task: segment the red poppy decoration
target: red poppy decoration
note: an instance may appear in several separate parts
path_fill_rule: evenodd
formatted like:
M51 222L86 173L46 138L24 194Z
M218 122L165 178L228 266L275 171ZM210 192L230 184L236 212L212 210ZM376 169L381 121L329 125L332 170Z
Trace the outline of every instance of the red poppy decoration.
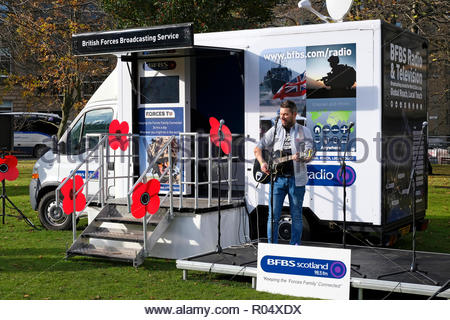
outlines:
M222 130L224 137L224 139L220 144L218 132L219 131L220 123L216 118L212 117L211 116L209 120L211 127L210 132L210 136L211 140L217 147L221 146L222 151L226 154L229 154L231 150L231 145L232 137L231 132L227 126L226 125L222 125Z
M81 211L85 208L86 204L86 199L85 195L81 191L75 196L76 192L81 189L82 191L83 181L82 176L76 175L74 176L75 182L75 189L73 189L73 179L69 179L61 189L63 196L63 211L68 215L72 214L74 207L74 200L75 202L75 208L77 212Z
M109 136L109 143L110 147L114 150L116 150L120 147L121 150L124 151L126 150L129 144L129 140L127 136L124 136L129 133L129 127L128 123L124 120L121 124L118 120L114 119L110 124L109 129L109 133L112 134L119 134L122 136L117 136L113 135Z
M16 157L11 155L7 155L3 157L5 158L0 158L0 181L7 180L12 181L16 180L19 175L19 173L17 167L16 167L18 162Z
M160 183L157 179L153 179L146 183L138 183L134 189L132 197L132 201L131 212L134 217L139 219L145 216L147 212L153 214L157 212L159 208L160 204L160 200L158 194L160 190Z

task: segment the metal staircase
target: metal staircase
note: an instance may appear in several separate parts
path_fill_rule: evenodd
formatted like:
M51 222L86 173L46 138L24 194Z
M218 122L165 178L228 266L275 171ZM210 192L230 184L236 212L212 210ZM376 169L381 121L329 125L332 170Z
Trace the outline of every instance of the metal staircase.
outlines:
M110 203L105 206L96 217L80 235L67 252L67 257L79 255L122 261L131 263L136 267L142 264L147 255L170 224L170 213L168 208L161 208L153 215L147 215L147 225L146 248L144 248L144 232L142 229L142 219L136 219L128 212L128 208L126 204L118 204ZM106 244L103 240L109 240Z
M72 213L73 229L73 243L66 253L67 258L74 256L86 256L132 263L136 267L142 264L149 253L170 225L174 218L174 211L172 149L172 142L176 136L172 136L149 162L147 167L139 177L133 176L130 172L130 166L136 156L132 155L130 151L123 156L128 158L128 174L121 177L108 177L108 165L110 161L108 147L108 138L111 134L97 134L98 144L88 152L87 156L60 185L56 190L56 202L60 201L60 190L69 180L74 178L79 169L85 168L88 173L83 185L79 190L75 190L75 182L73 182L74 197L85 187L84 191L87 195L88 185L96 174L98 178L98 190L87 201L86 207L91 203L96 203L102 208L98 214L81 234L77 237L76 220L82 212ZM169 165L159 177L160 182L168 174L169 190L161 200L159 209L154 215L146 214L142 219L137 219L131 215L131 195L136 185L145 179L150 170L164 153L168 155ZM209 153L207 158L198 158L198 133L180 133L180 139L193 136L195 140L194 157L188 157L182 152L181 158L183 162L192 160L195 164L195 174L194 181L181 181L180 185L192 185L195 193L193 208L194 212L199 209L198 192L199 185L208 184L208 199L206 207L214 206L211 185L220 181L213 181L211 173L212 161L216 159L211 155L211 143L208 135L209 147ZM127 179L128 194L126 198L118 199L108 195L108 185L113 185L117 179ZM199 182L198 175L198 161L207 161L209 165L208 182ZM229 184L228 204L231 204L231 173L231 154L226 158L228 166L228 179L223 181ZM182 212L183 204L183 192L175 199L179 205L177 211ZM97 156L99 167L89 169L89 162ZM137 135L127 134L130 144L128 151L132 149L132 138ZM136 179L134 185L130 187L130 182ZM113 161L119 156L114 154Z
M87 165L94 154L99 154L101 158L99 167L89 175L83 185L87 189L88 184L94 175L99 171L99 190L88 200L87 205L96 198L100 198L101 211L81 234L77 238L76 223L76 217L80 215L80 212L72 214L73 222L73 243L66 253L67 258L78 255L130 262L136 267L142 264L148 253L166 230L173 218L173 197L171 176L169 177L170 191L162 201L160 209L153 215L146 214L143 218L137 219L132 216L130 198L135 186L144 179L149 171L164 152L168 152L170 158L172 154L171 143L175 137L170 138L149 163L147 168L128 191L128 198L120 199L109 199L105 191L108 179L106 166L108 162L103 159L107 148L108 134L99 138L99 142L93 149L86 158L56 190L57 199L59 203L59 191L76 173L81 167L85 166L88 173ZM160 179L166 174L172 175L172 162ZM169 197L169 206L163 207L165 200ZM130 179L130 175L118 178ZM74 190L75 197L80 190ZM131 160L129 152L127 157Z

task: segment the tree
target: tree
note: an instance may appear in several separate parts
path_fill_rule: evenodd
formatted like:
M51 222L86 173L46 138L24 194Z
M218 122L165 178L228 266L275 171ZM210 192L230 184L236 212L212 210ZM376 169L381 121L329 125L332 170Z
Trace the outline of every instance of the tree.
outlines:
M86 102L82 94L82 85L86 79L106 72L108 65L103 65L92 59L73 57L71 50L71 34L103 29L107 27L105 14L98 9L93 1L83 0L29 0L20 2L0 1L0 7L2 12L0 16L1 22L0 27L2 31L0 37L2 43L8 47L15 66L15 71L8 78L9 87L20 86L24 89L23 94L31 99L41 99L54 100L60 106L62 113L62 119L58 134L59 138L66 128L69 117L73 111L81 108Z
M188 22L194 22L194 32L207 32L251 28L255 28L272 19L272 9L280 0L165 0L161 1L155 0L136 0L132 1L122 0L100 0L105 10L114 16L120 28L169 24Z

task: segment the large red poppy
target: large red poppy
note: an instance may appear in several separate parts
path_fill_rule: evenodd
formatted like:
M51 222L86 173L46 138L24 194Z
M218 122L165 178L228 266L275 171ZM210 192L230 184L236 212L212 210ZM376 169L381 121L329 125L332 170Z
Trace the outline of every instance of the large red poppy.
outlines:
M5 155L4 158L0 158L0 181L7 180L12 181L16 180L19 175L19 172L16 166L18 162L16 157L11 155Z
M153 214L157 212L159 208L160 204L160 200L158 194L160 190L160 183L157 179L153 179L146 183L138 183L133 191L132 200L131 212L134 217L139 219L145 216L146 212Z
M77 212L81 211L85 208L86 204L86 199L85 195L81 191L75 196L76 192L81 189L82 190L83 182L84 184L82 177L78 175L74 175L75 183L75 190L73 187L73 179L69 179L61 189L61 193L63 194L63 210L68 216L73 212L74 204L75 200L75 208ZM68 178L64 179L65 180Z
M229 154L231 150L231 145L232 137L231 132L227 126L226 125L222 125L222 131L224 136L224 140L220 143L219 139L218 130L219 132L220 123L216 118L212 117L210 117L209 122L211 126L210 132L210 136L211 140L215 145L219 147L220 144L222 151L226 154Z
M109 133L112 134L118 134L121 136L111 135L109 137L109 143L110 147L114 150L118 149L120 147L121 150L124 151L126 150L129 144L129 140L127 136L126 136L129 132L129 127L128 122L124 121L120 123L117 119L116 119L111 122L111 123L109 127Z

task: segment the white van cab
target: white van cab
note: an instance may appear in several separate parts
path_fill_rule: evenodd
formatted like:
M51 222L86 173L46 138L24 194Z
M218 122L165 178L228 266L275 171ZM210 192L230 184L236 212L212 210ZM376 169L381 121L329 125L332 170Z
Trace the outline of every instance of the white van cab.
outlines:
M85 107L71 123L69 127L57 143L53 139L53 148L38 160L33 169L33 178L30 184L30 200L33 210L37 210L39 214L39 218L43 226L48 229L59 230L71 228L71 218L60 210L56 210L56 201L55 190L58 186L72 171L79 163L83 162L87 155L85 143L87 134L100 133L106 133L111 122L117 115L118 70L114 70L91 98ZM90 185L89 193L97 191L95 185L95 180ZM90 147L95 146L96 141L90 141ZM85 179L85 172L79 172Z

